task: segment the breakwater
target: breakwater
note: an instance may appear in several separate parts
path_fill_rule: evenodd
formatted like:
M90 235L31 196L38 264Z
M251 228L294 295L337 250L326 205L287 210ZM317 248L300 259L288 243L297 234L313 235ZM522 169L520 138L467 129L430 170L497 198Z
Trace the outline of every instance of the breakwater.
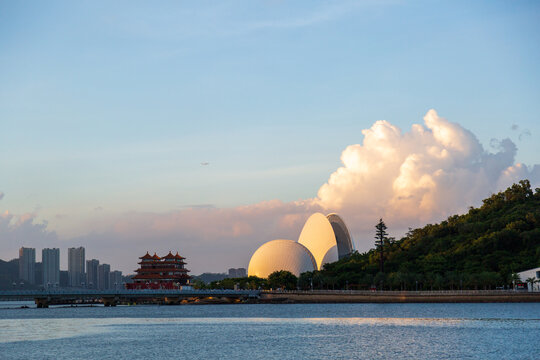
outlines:
M289 291L285 292L273 291L266 291L261 293L258 302L269 303L504 303L527 302L540 302L540 292L530 292L505 290L451 291L338 291L331 290L327 291Z

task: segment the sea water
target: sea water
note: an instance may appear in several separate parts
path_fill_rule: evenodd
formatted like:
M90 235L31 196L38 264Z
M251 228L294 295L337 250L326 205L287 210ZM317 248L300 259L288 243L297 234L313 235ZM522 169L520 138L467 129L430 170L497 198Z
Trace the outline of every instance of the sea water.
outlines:
M29 302L0 302L0 359L540 359L540 303L487 304L259 304L213 305L81 307L62 306L38 309Z

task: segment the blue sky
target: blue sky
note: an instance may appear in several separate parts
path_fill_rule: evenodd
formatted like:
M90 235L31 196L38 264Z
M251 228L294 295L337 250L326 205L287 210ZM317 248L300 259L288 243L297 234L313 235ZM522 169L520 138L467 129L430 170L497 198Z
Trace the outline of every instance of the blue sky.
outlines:
M49 229L65 239L90 233L96 213L163 212L178 210L194 205L226 208L278 199L284 202L312 198L340 164L340 155L347 145L363 143L362 131L383 118L406 132L433 107L442 116L470 130L489 152L491 139L509 138L517 145L516 163L538 164L540 123L540 6L537 2L467 1L246 1L148 2L144 1L26 2L0 2L0 191L5 194L0 203L0 210L18 214L33 212L37 221L47 221Z

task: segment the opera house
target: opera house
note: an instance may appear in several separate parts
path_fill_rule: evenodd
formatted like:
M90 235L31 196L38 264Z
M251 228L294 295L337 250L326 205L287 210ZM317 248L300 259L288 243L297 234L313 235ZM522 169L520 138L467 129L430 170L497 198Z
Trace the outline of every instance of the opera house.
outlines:
M269 241L258 248L252 256L249 264L248 275L264 278L275 271L286 270L298 276L303 272L320 270L325 263L334 262L352 253L354 249L352 241L347 228L340 216L336 214L330 214L326 216L320 213L315 213L308 218L300 234L298 241L280 239Z

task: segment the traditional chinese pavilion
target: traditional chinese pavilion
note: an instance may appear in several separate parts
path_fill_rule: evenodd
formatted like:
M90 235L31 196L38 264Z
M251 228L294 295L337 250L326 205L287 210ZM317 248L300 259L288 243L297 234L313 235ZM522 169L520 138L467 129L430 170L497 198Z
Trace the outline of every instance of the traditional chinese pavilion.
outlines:
M140 268L136 270L136 275L132 277L133 283L126 284L127 289L176 289L182 286L188 285L190 277L188 274L189 270L185 268L186 262L183 262L185 258L179 255L178 252L174 256L170 251L165 257L159 257L155 252L153 256L147 252L144 256L140 257L141 261L139 262Z

